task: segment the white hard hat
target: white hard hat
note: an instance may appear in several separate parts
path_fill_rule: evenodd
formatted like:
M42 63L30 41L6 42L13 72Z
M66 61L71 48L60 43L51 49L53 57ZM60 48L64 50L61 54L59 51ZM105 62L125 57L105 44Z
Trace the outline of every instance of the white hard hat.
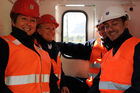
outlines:
M97 20L97 22L96 26L100 25L101 20L99 20L101 19Z
M102 23L109 20L117 18L128 15L127 12L122 8L124 7L118 6L110 6L112 7L108 7L105 11L102 16L100 24L101 23Z

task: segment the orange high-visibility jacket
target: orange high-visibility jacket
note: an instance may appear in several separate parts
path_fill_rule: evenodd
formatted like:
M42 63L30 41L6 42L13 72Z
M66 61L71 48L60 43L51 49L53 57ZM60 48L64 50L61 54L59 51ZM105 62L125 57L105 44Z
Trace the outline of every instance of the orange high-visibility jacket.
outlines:
M140 39L136 39L135 37L131 37L131 38L125 41L120 47L114 56L113 55L113 49L112 49L104 55L101 66L101 73L99 85L99 89L101 93L122 93L131 86L131 80L133 72L133 60L134 52L136 44L138 44L140 41Z
M102 56L107 52L107 50L103 45L100 38L99 38L94 42L93 46L90 58L89 74L89 76L92 76L93 78L99 73Z
M58 86L60 86L61 74L61 60L59 56L57 56L57 61L56 63L54 59L51 59L51 61L53 65L53 69L54 73L58 78L59 79L57 83Z
M9 46L9 58L7 66L5 72L5 83L8 87L13 93L48 93L50 92L49 85L49 80L51 68L51 64L49 54L45 51L44 51L40 48L38 48L35 46L36 51L40 54L39 55L34 51L30 49L25 46L19 41L17 39L10 35L8 35L8 36L1 37L6 40Z

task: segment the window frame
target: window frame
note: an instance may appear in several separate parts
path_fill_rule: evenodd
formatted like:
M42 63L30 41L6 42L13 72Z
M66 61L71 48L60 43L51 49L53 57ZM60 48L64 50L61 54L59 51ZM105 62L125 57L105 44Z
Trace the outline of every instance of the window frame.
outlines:
M63 34L64 30L63 32L64 28L63 29L64 22L63 24L64 19L64 15L69 12L80 12L84 14L85 14L86 18L86 22L85 33L86 34L85 37L86 35L85 40L86 38L85 43L88 39L88 27L87 29L88 25L88 17L86 12L81 10L69 10L65 11L62 15L62 19L61 17L62 21L61 19L62 23L61 28L62 28L61 37L61 42L63 42ZM67 55L62 53L61 55L65 58L69 59L73 59L73 57ZM84 43L84 42L83 41L83 43Z
M64 15L69 12L80 12L84 14L86 18L86 22L85 31L85 37L86 35L85 39L85 43L88 39L88 31L87 33L88 27L87 29L88 25L88 17L86 12L81 10L69 10L65 11L62 15L62 19L61 17L62 21L62 26L61 24L62 28L61 26L62 30L61 35L61 42L63 42L63 37L64 33L63 35L64 30L63 32L64 28L63 29L64 22L63 24L64 19Z

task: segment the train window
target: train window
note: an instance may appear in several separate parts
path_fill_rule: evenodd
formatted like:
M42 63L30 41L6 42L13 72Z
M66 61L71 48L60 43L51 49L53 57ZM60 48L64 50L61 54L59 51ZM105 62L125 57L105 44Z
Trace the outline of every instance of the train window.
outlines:
M78 43L82 43L86 41L86 26L87 18L85 13L80 11L68 11L64 13L63 18L63 36L62 34L63 38L63 42L71 42Z

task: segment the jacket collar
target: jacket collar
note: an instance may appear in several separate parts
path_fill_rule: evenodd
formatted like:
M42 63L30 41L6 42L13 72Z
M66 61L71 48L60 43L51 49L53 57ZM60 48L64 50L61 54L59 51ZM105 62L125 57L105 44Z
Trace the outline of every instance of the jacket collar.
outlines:
M12 25L12 30L11 35L17 39L24 45L31 48L32 47L33 49L34 44L34 40L33 36L29 36L26 34L27 33L23 31L13 26Z
M119 45L119 46L126 40L132 37L132 35L130 34L128 29L125 29L125 30L117 39L113 41L113 45L114 47Z
M128 29L125 29L125 30L117 39L113 41L113 55L115 55L117 51L120 47L122 44L124 42L128 39L132 37L132 35L130 34Z

